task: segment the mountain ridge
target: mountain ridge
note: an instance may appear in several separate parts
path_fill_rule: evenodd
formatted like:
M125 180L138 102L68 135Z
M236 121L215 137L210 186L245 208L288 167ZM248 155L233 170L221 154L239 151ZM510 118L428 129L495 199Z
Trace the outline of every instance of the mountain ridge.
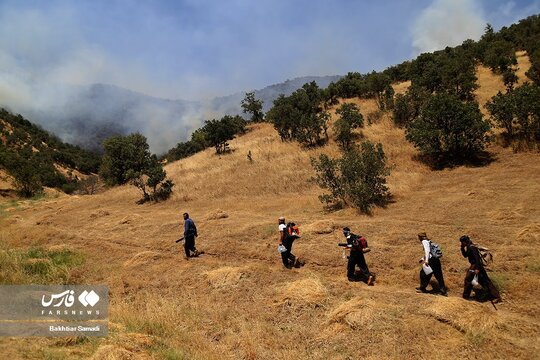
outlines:
M163 153L181 141L187 140L191 132L200 127L205 121L228 115L242 115L240 103L245 93L240 92L210 99L198 101L161 98L141 93L112 84L97 83L88 85L67 86L56 92L69 94L55 104L45 107L38 105L15 106L4 103L4 107L22 115L58 136L64 141L94 152L101 152L101 142L108 137L115 135L124 135L135 132L140 132L148 138L151 149L156 153ZM326 87L331 81L335 81L342 76L309 76L296 78L255 90L256 97L263 101L263 110L267 111L280 94L289 95L307 82L316 81L320 87ZM155 129L169 129L160 133Z

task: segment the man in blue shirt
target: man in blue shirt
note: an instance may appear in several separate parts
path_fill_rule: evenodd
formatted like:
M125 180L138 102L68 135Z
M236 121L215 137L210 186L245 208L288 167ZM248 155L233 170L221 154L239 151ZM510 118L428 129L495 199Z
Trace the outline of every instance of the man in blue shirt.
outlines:
M198 235L196 226L192 219L190 218L188 213L183 213L184 223L184 246L186 258L199 256L197 255L201 254L196 250L195 245L195 239Z

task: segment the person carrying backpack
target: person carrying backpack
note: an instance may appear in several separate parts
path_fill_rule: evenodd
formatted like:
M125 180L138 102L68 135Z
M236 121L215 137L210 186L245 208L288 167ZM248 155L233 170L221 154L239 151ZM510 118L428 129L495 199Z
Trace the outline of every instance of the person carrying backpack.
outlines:
M285 217L281 217L278 219L279 243L278 250L281 254L283 264L286 268L290 269L293 267L299 267L303 265L296 256L292 254L292 247L294 240L300 237L300 233L298 227L293 223L285 224Z
M347 241L347 245L346 249L351 251L348 257L347 270L347 277L349 281L356 281L365 280L368 286L372 286L374 281L374 275L370 272L367 264L365 260L364 253L369 251L367 240L362 236L351 233L350 227L343 227L343 233ZM356 268L357 264L360 269L360 276L356 276Z
M183 214L184 224L184 247L187 260L191 257L195 257L200 255L199 251L195 247L195 239L198 235L196 226L192 219L190 218L187 212Z
M470 266L466 274L464 281L463 299L470 299L470 294L476 282L484 288L488 293L488 300L495 302L500 301L500 293L488 276L484 266L484 262L477 244L476 246L467 235L460 236L461 250L462 256L468 259Z
M440 258L443 256L439 246L430 240L425 232L418 233L418 238L423 246L424 252L424 256L420 261L422 264L422 268L420 271L420 286L415 290L418 292L425 293L427 292L426 288L429 284L432 276L434 274L440 289L440 294L447 297L447 291L444 280Z

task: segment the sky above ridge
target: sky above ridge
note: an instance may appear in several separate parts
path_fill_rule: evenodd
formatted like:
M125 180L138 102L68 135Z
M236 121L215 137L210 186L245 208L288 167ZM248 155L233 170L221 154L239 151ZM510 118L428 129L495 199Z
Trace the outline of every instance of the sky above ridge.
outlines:
M41 85L108 83L153 96L174 99L196 100L256 89L297 77L311 75L343 75L350 71L366 72L383 69L414 57L420 53L457 45L469 38L478 40L488 22L497 30L528 16L540 13L540 0L393 0L381 1L359 0L128 0L0 0L0 101L17 101L18 93L29 95Z

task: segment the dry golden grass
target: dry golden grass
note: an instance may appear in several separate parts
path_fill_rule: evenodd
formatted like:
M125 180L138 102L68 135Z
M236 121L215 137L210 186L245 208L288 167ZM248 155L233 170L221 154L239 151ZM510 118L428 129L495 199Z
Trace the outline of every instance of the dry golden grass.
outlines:
M517 63L516 70L516 75L518 76L518 80L517 87L522 85L527 81L531 82L525 74L529 69L531 67L531 63L526 51L517 51L516 54Z
M4 190L11 189L13 185L12 179L5 171L0 169L0 190Z
M360 137L382 142L393 170L388 182L396 201L384 209L376 209L373 216L361 215L351 209L326 211L316 197L322 192L309 179L314 175L309 159L323 152L338 157L339 151L334 142L320 149L303 149L294 143L283 143L269 124L252 125L249 132L231 142L232 153L217 157L211 149L166 166L167 173L176 184L174 196L164 203L135 205L140 193L131 186L120 187L92 196L59 196L36 202L22 202L1 219L0 242L11 248L67 246L87 259L72 275L78 282L107 284L111 293L109 337L67 346L55 339L1 339L0 353L11 358L56 358L277 359L303 358L316 359L493 358L532 359L540 352L539 332L540 328L540 154L514 152L494 145L489 149L495 160L486 166L431 171L413 159L416 152L386 113L378 122L358 131ZM465 302L460 297L466 263L459 251L458 236L467 233L479 243L490 247L496 258L490 274L501 288L504 300L496 310L488 303ZM415 235L422 230L444 247L443 267L450 297L415 294L422 250ZM340 230L344 225L367 237L372 251L365 256L371 270L378 276L374 287L346 281L346 261L336 243L344 240ZM299 224L303 236L294 243L293 252L307 262L301 269L284 270L277 252L277 218L282 215ZM174 242L181 234L181 214L187 210L199 228L198 248L207 252L199 258L184 260L182 246ZM499 79L479 69L480 88L476 94L483 100L495 92ZM365 117L377 108L370 100L346 100L357 103ZM253 163L247 159L248 150L252 152Z
M403 94L407 91L411 84L411 81L409 80L407 81L406 81L398 83L392 85L395 92L395 94Z

